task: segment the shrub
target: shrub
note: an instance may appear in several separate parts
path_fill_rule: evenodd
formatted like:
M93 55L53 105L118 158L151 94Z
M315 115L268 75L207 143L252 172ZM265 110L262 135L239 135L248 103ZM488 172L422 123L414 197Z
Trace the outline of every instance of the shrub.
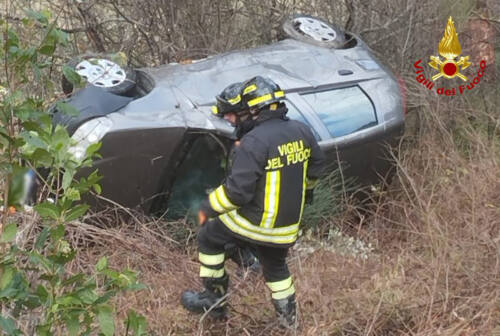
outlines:
M71 147L76 143L62 126L53 126L44 99L53 95L53 85L49 78L56 48L68 45L68 36L56 27L56 23L48 12L26 11L27 16L16 27L0 21L3 31L0 47L0 57L2 64L0 115L0 171L4 182L0 194L3 205L2 223L0 229L0 300L2 307L0 314L0 328L7 335L35 334L40 335L86 335L98 333L107 336L113 335L115 327L113 314L114 308L108 301L119 292L125 290L137 290L145 287L137 281L137 274L130 270L118 271L109 267L106 256L99 260L92 275L82 273L68 274L67 267L77 254L77 247L70 244L65 238L67 223L82 217L88 211L88 206L79 202L81 195L91 189L100 193L99 178L96 170L86 177L75 180L75 174L80 167L90 166L101 144L89 146L84 157L78 160L71 153ZM48 173L39 176L53 199L44 201L34 207L41 220L41 229L35 241L22 241L20 226L22 216L13 216L14 209L22 209L26 194L23 181L28 168ZM146 320L141 316L130 310L126 323L127 335L129 330L135 335L143 335L146 331ZM59 102L58 107L67 113L78 113L69 105ZM79 78L75 71L65 68L74 84L78 84ZM35 34L29 39L22 39L22 33L30 37L30 32Z

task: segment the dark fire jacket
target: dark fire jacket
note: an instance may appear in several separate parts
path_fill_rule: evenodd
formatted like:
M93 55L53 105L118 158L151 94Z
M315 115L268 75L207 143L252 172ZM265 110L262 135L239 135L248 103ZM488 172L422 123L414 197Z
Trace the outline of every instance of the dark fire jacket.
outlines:
M323 169L324 155L308 126L300 122L283 118L287 107L281 107L274 111L261 112L256 126L242 137L240 144L236 149L230 172L224 183L212 192L202 206L209 217L218 216L228 229L248 240L259 242L268 245L289 246L296 241L303 210L306 190L314 187Z

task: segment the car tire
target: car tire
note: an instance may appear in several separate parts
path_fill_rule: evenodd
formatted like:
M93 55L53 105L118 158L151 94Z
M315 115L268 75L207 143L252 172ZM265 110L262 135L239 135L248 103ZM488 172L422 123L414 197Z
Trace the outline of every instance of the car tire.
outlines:
M329 23L317 17L299 14L295 14L285 20L282 26L284 33L290 38L318 46L339 49L345 48L346 40L344 31L335 25Z
M93 65L94 62L97 62L96 67L103 62L112 66L114 70L118 71L120 76L117 80L119 83L115 85L108 83L99 83L105 85L95 85L112 93L119 95L125 95L136 86L136 73L134 69L126 66L121 66L114 62L110 61L111 55L95 54L85 54L73 58L65 64L70 67L78 73L78 67L85 67L85 62L86 60L88 65ZM74 89L73 85L63 74L61 80L61 86L64 94L68 95L72 93ZM86 80L85 76L80 75ZM113 85L108 87L106 84ZM93 61L90 63L87 61Z

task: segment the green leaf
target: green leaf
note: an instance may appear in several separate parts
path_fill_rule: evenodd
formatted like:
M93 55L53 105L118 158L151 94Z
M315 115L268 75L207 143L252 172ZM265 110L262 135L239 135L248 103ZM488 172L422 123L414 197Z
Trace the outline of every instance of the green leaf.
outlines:
M136 291L143 290L148 288L145 284L141 283L135 283L126 287L127 290Z
M69 34L59 29L54 29L53 33L55 38L57 42L58 43L64 46L66 46L69 40Z
M3 290L7 288L7 287L11 282L14 276L14 269L11 267L6 267L3 271L2 276L0 280L0 290Z
M20 330L16 328L16 325L14 320L10 318L4 318L4 317L0 315L0 327L7 335L11 336L22 335L22 334Z
M21 135L25 141L25 145L21 148L22 154L26 155L28 157L32 155L37 148L45 149L47 146L45 142L40 137L37 132L33 131L26 131L28 132L23 132Z
M32 121L26 121L22 123L23 128L29 131L33 131L40 134L44 133L44 130L41 128L39 123Z
M99 297L94 290L88 288L84 288L84 289L78 291L76 294L81 301L85 304L89 304L90 305L94 303Z
M56 300L56 304L60 305L61 306L70 306L81 305L82 301L79 298L72 295L65 295L67 296L58 297Z
M108 267L108 262L106 257L104 256L100 258L96 265L96 269L99 273Z
M101 186L98 184L94 184L93 187L95 191L97 194L101 194L102 190Z
M60 112L69 116L78 116L80 113L80 111L72 105L69 104L61 101L61 102L56 103L57 110Z
M47 201L44 202L40 204L39 204L34 207L35 209L42 218L57 219L60 217L60 212L57 206Z
M76 251L72 249L69 253L59 253L56 255L50 258L52 261L60 266L64 266L67 263L74 259L76 255Z
M46 324L44 325L38 325L36 328L37 333L35 334L38 336L53 336L50 329L51 329L51 325L50 324Z
M99 142L97 143L96 143L89 145L86 151L86 155L89 157L91 157L93 155L101 148L102 144L103 143Z
M78 205L69 210L65 218L67 221L71 221L76 219L84 215L89 208L89 206L85 204L81 204L79 205Z
M43 267L43 269L47 271L53 268L53 263L47 258L36 251L33 251L28 254L30 263L38 267L39 266Z
M37 147L31 156L31 159L35 162L37 166L50 167L52 166L53 159L51 155L45 150Z
M30 18L43 24L46 25L48 24L48 20L49 18L46 13L40 12L35 11L30 9L26 9L28 10L25 10L25 14Z
M57 241L62 238L64 237L65 231L65 226L61 224L57 225L57 226L50 229L50 235L53 241Z
M42 302L38 295L30 294L28 294L24 300L23 304L29 309L32 310L41 306Z
M76 86L80 85L81 81L81 77L80 76L72 67L65 65L63 67L63 73L66 79L72 84Z
M5 243L13 241L15 239L17 232L17 227L16 223L10 223L4 227L4 230L0 238L0 242L3 243Z
M39 53L44 55L51 56L54 52L56 48L56 45L52 42L53 43L48 43L40 47L38 50Z
M77 282L79 282L85 278L85 276L83 273L79 273L65 280L61 283L61 286L67 286Z
M8 30L8 34L7 41L4 43L6 44L6 48L3 48L9 50L10 48L14 46L17 47L19 44L19 40L18 36L14 30L10 29Z
M79 318L79 314L69 314L64 318L68 332L69 336L76 336L79 334L80 326Z
M73 201L77 201L81 199L80 194L80 192L74 188L68 188L65 192L65 197Z
M13 167L13 171L11 175L9 187L8 204L12 206L17 206L21 205L24 201L26 196L26 180L25 176L29 169L15 165Z
M52 133L51 142L51 147L56 148L54 149L58 150L62 149L64 146L68 147L71 141L71 139L68 134L66 129L62 126L61 125L57 125L53 134Z
M97 313L100 329L102 333L106 336L113 336L114 334L114 320L111 307L107 305L103 305L98 307L98 313Z
M35 243L35 249L39 250L42 249L50 233L50 229L47 227L45 227L39 235Z
M94 305L102 304L108 301L110 298L115 296L116 295L116 291L113 290L109 290L98 298L94 303Z
M42 303L45 303L49 297L49 294L46 288L42 285L38 285L36 290L36 294Z
M72 180L73 180L74 172L72 169L66 169L63 175L62 184L62 188L66 190L67 189L68 189L71 184Z
M142 336L147 334L147 323L145 317L139 314L132 310L129 310L127 316L126 324L128 329L132 331L134 336Z

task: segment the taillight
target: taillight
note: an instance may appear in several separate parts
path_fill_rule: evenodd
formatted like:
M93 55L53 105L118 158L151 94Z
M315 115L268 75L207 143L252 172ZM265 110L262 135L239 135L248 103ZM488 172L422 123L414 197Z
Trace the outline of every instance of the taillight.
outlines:
M407 112L407 88L405 82L402 77L398 75L397 77L398 81L398 85L399 85L402 102L403 114L406 118Z

